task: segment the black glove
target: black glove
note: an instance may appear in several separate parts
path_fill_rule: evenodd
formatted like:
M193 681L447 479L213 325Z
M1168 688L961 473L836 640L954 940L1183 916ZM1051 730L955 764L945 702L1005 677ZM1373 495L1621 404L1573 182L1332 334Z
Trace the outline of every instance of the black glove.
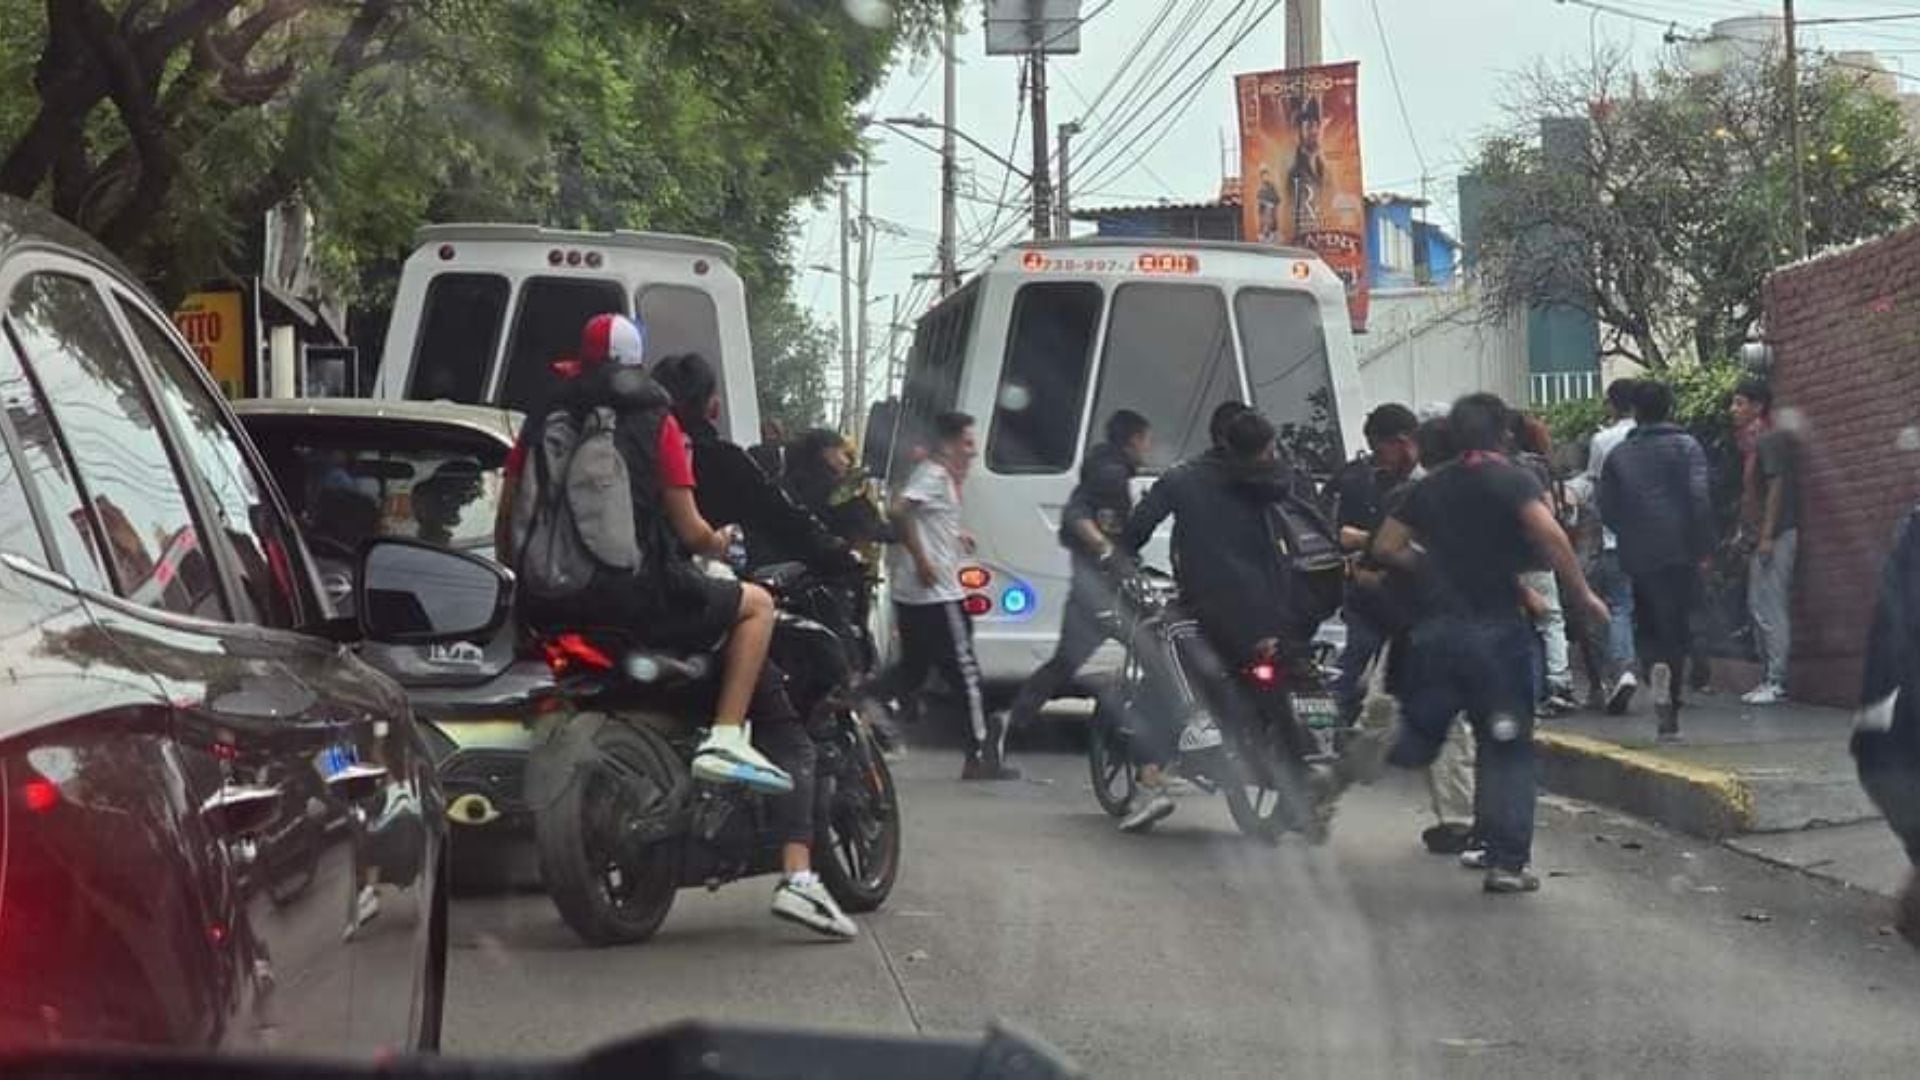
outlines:
M1135 576L1138 572L1137 563L1129 553L1117 547L1110 547L1097 561L1098 569L1111 581L1122 582Z

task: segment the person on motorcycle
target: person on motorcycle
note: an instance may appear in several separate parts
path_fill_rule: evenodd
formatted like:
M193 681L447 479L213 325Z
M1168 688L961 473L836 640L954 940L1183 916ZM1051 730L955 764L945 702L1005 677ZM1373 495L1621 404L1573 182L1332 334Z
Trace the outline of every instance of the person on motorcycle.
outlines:
M1243 407L1230 413L1221 428L1221 446L1162 475L1131 515L1120 542L1121 551L1134 558L1168 516L1173 516L1172 558L1181 606L1197 617L1204 647L1183 655L1185 666L1215 680L1258 660L1270 660L1309 639L1315 629L1297 614L1287 568L1275 545L1270 512L1277 501L1294 498L1294 480L1279 451L1274 427L1256 411ZM1176 747L1184 754L1218 747L1223 740L1215 720L1202 708L1193 709L1176 738L1166 738L1172 724L1162 728L1161 746L1142 748L1142 759L1164 763ZM1120 826L1128 832L1145 828L1174 812L1160 763L1142 765L1138 779L1143 796L1139 806ZM1304 749L1287 733L1295 753Z
M516 599L522 623L538 627L597 625L628 627L636 638L656 646L692 650L724 648L712 728L692 760L693 775L714 783L740 783L772 795L793 791L794 779L752 747L747 716L778 717L793 711L766 659L775 620L774 601L765 589L703 574L692 557L724 558L736 533L712 527L701 515L695 500L691 452L664 390L641 370L645 342L640 327L622 314L603 314L587 321L578 358L553 364L559 382L549 408L531 411L506 463L501 525L496 528L496 545L503 564L518 566L512 513L522 486L536 481L527 468L549 419L562 411L578 416L605 406L617 416L615 444L628 472L637 535L657 542L641 573L625 577L603 572L579 602L547 606L520 592Z
M859 574L865 569L849 543L829 532L815 515L797 503L760 468L747 449L723 438L715 423L721 406L716 375L709 361L695 352L664 357L655 363L652 376L668 393L673 415L690 441L696 482L696 504L703 518L718 526L737 525L744 531L748 566L766 566L784 562L802 562L821 577L838 578Z
M1118 552L1117 544L1134 505L1130 482L1151 451L1152 435L1148 419L1132 409L1119 409L1108 418L1105 427L1106 441L1090 449L1063 513L1059 539L1071 554L1071 584L1054 655L1024 681L1009 711L1008 726L1016 728L1026 726L1092 656L1108 636L1103 622L1114 601L1111 569Z
M713 422L720 408L716 376L704 357L690 353L661 358L652 373L672 401L672 415L690 438L697 507L707 521L744 528L749 565L768 565L783 561L802 561L824 577L858 574L863 566L848 548L769 480L745 449L722 438ZM789 704L782 715L759 714L753 737L794 781L793 789L772 802L773 825L781 840L783 878L775 893L772 913L831 937L850 938L857 932L812 868L815 753L813 741ZM771 659L765 663L776 681L782 679ZM851 631L839 626L828 626L838 634Z
M871 492L867 474L857 466L855 452L845 436L830 428L815 428L801 433L789 444L782 484L789 495L822 522L828 531L859 553L868 568L858 588L853 591L852 625L858 632L858 669L870 673L877 663L877 651L867 630L883 545L897 541L897 536Z

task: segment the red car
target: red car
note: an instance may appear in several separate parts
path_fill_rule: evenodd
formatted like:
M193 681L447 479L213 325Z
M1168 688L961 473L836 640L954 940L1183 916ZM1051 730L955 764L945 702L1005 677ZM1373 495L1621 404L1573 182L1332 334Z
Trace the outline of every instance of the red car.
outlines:
M184 340L131 276L91 240L31 205L0 197L0 857L0 1050L47 1044L292 1049L352 1055L437 1047L445 972L444 805L430 759L401 687L360 660L350 645L366 640L412 646L486 638L508 615L505 575L486 561L408 541L376 540L360 550L353 619L337 617L270 475Z

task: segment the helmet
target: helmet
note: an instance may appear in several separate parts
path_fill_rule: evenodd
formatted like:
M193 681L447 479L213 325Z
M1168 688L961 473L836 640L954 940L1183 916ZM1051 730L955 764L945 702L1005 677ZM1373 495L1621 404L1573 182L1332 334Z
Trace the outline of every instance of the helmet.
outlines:
M589 319L583 329L578 358L583 367L591 368L610 361L623 366L638 366L643 362L645 347L645 333L638 321L617 313L596 315Z

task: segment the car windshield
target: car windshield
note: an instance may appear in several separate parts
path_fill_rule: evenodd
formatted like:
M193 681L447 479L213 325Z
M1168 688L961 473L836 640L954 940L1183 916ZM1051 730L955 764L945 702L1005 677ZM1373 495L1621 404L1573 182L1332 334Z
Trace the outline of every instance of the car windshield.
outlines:
M244 419L309 541L317 541L322 557L354 551L374 537L411 538L461 550L490 552L507 448L500 438L450 426L383 420L321 420L253 415Z
M994 1077L1239 1078L1920 1077L1920 0L0 0L0 1080L15 1048L179 1050L404 1069L417 1051L516 1070L538 1058L620 1075ZM653 1030L679 1041L603 1060L594 1049Z

